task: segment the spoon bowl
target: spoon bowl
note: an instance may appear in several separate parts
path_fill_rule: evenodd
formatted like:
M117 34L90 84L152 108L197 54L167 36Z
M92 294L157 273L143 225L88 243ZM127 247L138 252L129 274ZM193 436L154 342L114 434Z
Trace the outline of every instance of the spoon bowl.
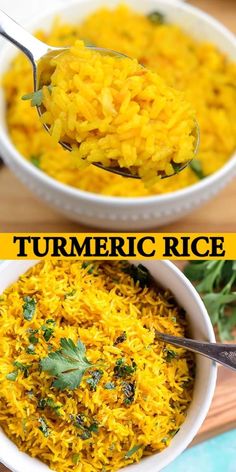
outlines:
M2 11L0 9L0 35L9 41L17 47L27 56L31 63L33 68L33 75L34 91L36 92L44 86L49 84L42 80L44 67L49 65L52 59L57 56L66 52L69 48L52 47L39 40L25 30L12 19ZM108 167L98 162L93 162L92 164L104 170L126 177L137 179L141 178L138 174L136 167L129 169L111 165ZM172 161L171 162L174 171L171 175L166 175L165 172L159 174L161 179L167 178L177 174L186 168L190 163L192 159L190 159L183 163L179 164ZM87 46L87 48L98 52L101 54L114 56L120 58L127 58L129 57L113 50L103 48L99 48L91 46ZM200 136L200 130L197 122L196 121L194 132L195 141L194 150L194 158L198 151ZM60 141L61 146L68 151L72 151L72 147L70 143ZM39 105L37 108L40 118L44 111L43 106ZM46 131L50 133L50 129L48 125L44 124Z

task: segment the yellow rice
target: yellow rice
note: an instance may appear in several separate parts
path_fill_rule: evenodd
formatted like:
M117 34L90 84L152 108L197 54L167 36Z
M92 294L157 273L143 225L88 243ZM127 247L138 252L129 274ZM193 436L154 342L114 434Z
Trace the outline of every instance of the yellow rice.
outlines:
M125 168L138 175L149 185L159 180L161 175L172 175L175 171L173 165L183 165L194 157L194 148L196 140L196 119L192 108L184 99L183 94L167 86L160 76L143 67L135 59L114 56L86 48L82 41L77 41L73 47L42 65L43 103L45 110L42 119L45 124L49 125L51 135L56 142L62 141L71 145L79 167L91 163L101 163L105 166ZM51 76L48 81L48 74L51 69ZM44 81L45 71L47 87Z
M228 60L214 45L195 41L177 26L169 24L153 25L146 17L122 6L112 10L104 7L91 15L79 25L70 25L57 20L49 33L39 32L37 36L53 45L73 45L76 39L83 39L98 46L112 48L137 59L140 63L161 75L170 86L183 91L195 110L201 131L201 142L198 157L205 175L210 175L223 166L232 154L236 147L236 65ZM176 177L160 181L151 188L145 188L142 182L135 181L110 174L92 166L83 170L78 169L76 160L54 143L50 137L42 128L35 109L30 107L30 103L21 100L22 95L32 91L32 70L26 59L21 54L13 63L11 68L4 78L4 87L8 105L7 112L7 122L12 140L21 153L48 174L58 180L72 186L100 194L129 197L171 192L193 184L199 179L189 167Z
M24 451L48 464L55 472L104 472L114 471L153 453L164 450L183 422L192 396L193 374L193 357L182 349L173 348L154 341L154 328L177 335L184 335L186 330L185 316L170 293L149 287L141 288L124 269L129 266L123 262L96 262L89 264L78 262L46 261L36 265L2 294L0 302L0 425L8 436ZM61 338L71 339L76 343L79 339L84 343L89 361L93 363L102 362L103 375L94 392L89 390L85 374L82 382L76 390L61 391L51 386L53 377L39 370L39 361L51 352L59 349ZM121 357L130 365L133 360L138 366L132 377L136 385L134 402L125 406L121 380L114 378L114 366ZM86 440L80 438L71 418L81 413L96 420L99 430ZM31 321L24 320L23 309L25 295L36 300L36 310ZM26 379L20 370L14 381L5 378L15 370L12 363L16 361L29 366L29 374ZM44 340L42 327L49 318L55 322L53 337L48 341ZM27 353L30 329L36 330L39 342L35 346L35 354ZM59 407L60 417L51 408L39 410L39 401L48 397ZM43 417L49 429L47 438L39 428ZM119 344L113 344L124 330L126 334L126 340ZM115 382L115 389L109 391L103 387L108 382ZM128 458L126 454L135 446L141 447ZM171 349L172 355L168 361L166 348Z

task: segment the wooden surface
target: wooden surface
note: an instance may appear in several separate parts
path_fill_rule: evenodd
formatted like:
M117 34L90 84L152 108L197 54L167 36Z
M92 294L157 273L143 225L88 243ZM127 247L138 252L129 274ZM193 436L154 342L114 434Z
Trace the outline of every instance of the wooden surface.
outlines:
M43 232L52 232L56 231L61 232L77 232L88 231L92 229L69 221L65 218L49 208L43 203L35 198L5 167L0 170L0 231L5 232L30 232L34 231ZM183 219L170 225L163 227L163 231L178 232L182 231L186 232L190 231L194 232L209 231L207 232L231 231L236 231L235 211L236 197L236 187L235 182L230 185L214 199L202 207ZM189 2L207 11L215 16L228 26L231 30L236 31L236 0L193 0Z

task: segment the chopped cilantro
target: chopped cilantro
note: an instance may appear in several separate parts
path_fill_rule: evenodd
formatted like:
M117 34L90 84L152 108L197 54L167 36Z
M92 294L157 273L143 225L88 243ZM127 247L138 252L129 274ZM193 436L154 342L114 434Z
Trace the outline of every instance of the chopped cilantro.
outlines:
M89 386L91 391L96 391L97 387L98 384L103 375L103 371L99 369L98 370L94 370L91 374L91 377L86 380L86 381Z
M54 333L55 321L51 319L50 319L46 321L46 324L42 326L43 336L46 342L48 342L50 340Z
M166 362L168 362L168 363L172 361L172 359L177 358L178 356L176 352L170 349L164 348L164 351Z
M49 408L52 409L59 417L60 415L60 410L62 406L61 404L56 404L53 399L52 399L48 397L46 398L41 398L38 402L38 408L41 410L46 410L44 409Z
M84 440L89 439L92 437L92 433L98 433L98 425L97 421L91 420L85 415L83 414L79 414L74 417L72 414L71 418L75 427L80 430L79 437Z
M140 263L137 267L133 265L130 264L124 268L123 271L131 276L135 283L139 282L140 287L142 288L150 286L151 281L151 277L149 271L141 264Z
M125 364L125 360L121 358L122 359L117 360L116 364L114 368L114 373L115 377L121 378L125 378L130 376L135 372L137 367L135 362L133 360L131 365Z
M18 370L14 370L14 371L6 375L7 380L13 381L17 381L16 380L18 376Z
M154 12L149 13L147 17L152 23L156 25L160 25L164 23L165 21L165 16L161 13L157 11L152 11Z
M65 295L65 299L69 298L75 295L76 291L76 289L74 289L72 290L66 294Z
M23 309L23 315L25 320L30 321L32 320L35 313L36 307L36 300L33 298L29 296L26 296L22 299L24 300Z
M88 262L83 262L82 264L82 268L85 269L89 268L88 269L88 271L86 271L90 274L93 274L94 270L94 265L92 263Z
M125 397L124 401L125 405L130 405L133 403L135 394L135 383L134 381L132 382L123 382L122 385L123 392Z
M42 105L43 99L43 91L44 90L40 89L36 91L22 96L22 100L31 100L31 107L38 106Z
M200 180L204 179L206 177L203 172L202 165L200 161L196 159L193 159L189 164L191 169L195 174L198 178Z
M80 454L76 454L78 453L72 455L72 462L74 465L78 465L80 461Z
M119 336L118 336L114 342L114 346L118 346L117 345L122 343L125 341L126 341L127 337L127 335L125 331L123 331L123 333Z
M35 167L40 168L41 162L41 156L37 155L31 155L30 158L31 163L35 166Z
M142 449L142 446L140 445L136 445L130 449L125 455L124 458L127 459L131 458L131 456L137 452L141 447Z
M34 355L35 353L35 346L32 344L31 344L26 348L26 352L29 354Z
M32 107L37 106L41 106L43 101L43 89L40 89L36 91L22 96L22 100L31 100L31 105ZM52 85L50 85L49 84L48 89L51 93L52 89Z
M34 336L38 333L38 330L36 329L31 329L31 327L28 331L29 335L29 339L28 337L30 344L36 345L39 342L38 337Z
M114 383L115 382L108 382L104 385L104 389L109 390L114 390L116 387Z
M52 386L61 390L67 389L74 390L79 386L86 371L94 366L90 363L86 357L86 349L82 342L78 340L77 345L70 339L63 338L60 342L61 350L54 352L50 352L48 356L40 362L42 371L48 372L54 379Z
M43 434L46 438L48 437L50 433L49 434L49 429L45 419L44 417L40 417L38 421L39 421L40 427L39 425L39 429Z

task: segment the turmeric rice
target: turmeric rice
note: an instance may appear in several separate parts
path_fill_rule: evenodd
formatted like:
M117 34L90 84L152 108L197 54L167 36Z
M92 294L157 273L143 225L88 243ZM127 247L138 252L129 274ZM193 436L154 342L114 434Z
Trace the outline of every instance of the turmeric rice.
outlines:
M115 471L148 455L165 450L183 423L191 400L194 380L194 360L191 354L180 348L174 348L155 340L155 329L177 335L185 335L187 327L183 310L178 306L171 293L151 285L148 272L142 266L134 267L125 262L113 262L45 261L37 264L0 295L0 425L9 438L22 450L48 464L51 469L57 472L105 472Z
M78 167L94 163L100 163L107 167L126 168L133 174L139 176L148 186L159 180L160 176L171 176L179 168L193 158L196 141L196 119L192 107L185 101L182 93L166 85L163 79L155 73L141 66L136 59L108 54L107 50L96 50L86 47L82 41L76 41L74 46L44 63L41 78L43 84L42 95L42 104L45 111L42 117L43 122L49 126L50 133L56 143L61 141L70 145L77 161ZM47 85L43 81L45 74Z
M6 117L11 139L22 155L36 166L58 181L89 192L120 197L138 197L173 192L198 182L200 178L212 174L225 164L236 149L236 64L232 62L212 44L197 41L187 34L177 25L167 23L163 17L162 22L154 22L155 16L145 16L125 6L120 6L113 9L103 7L91 14L79 24L67 24L58 18L49 32L40 31L36 34L40 39L52 45L64 46L73 45L75 41L83 39L86 44L113 49L136 59L147 68L159 74L169 86L182 91L196 112L197 121L201 131L201 140L198 155L198 169L189 167L174 177L162 180L149 188L145 188L143 182L131 179L126 179L91 166L83 170L78 168L76 159L54 142L42 127L35 109L31 107L29 102L21 100L22 95L32 92L32 69L26 58L21 54L14 60L11 67L4 77L4 87L7 105Z

